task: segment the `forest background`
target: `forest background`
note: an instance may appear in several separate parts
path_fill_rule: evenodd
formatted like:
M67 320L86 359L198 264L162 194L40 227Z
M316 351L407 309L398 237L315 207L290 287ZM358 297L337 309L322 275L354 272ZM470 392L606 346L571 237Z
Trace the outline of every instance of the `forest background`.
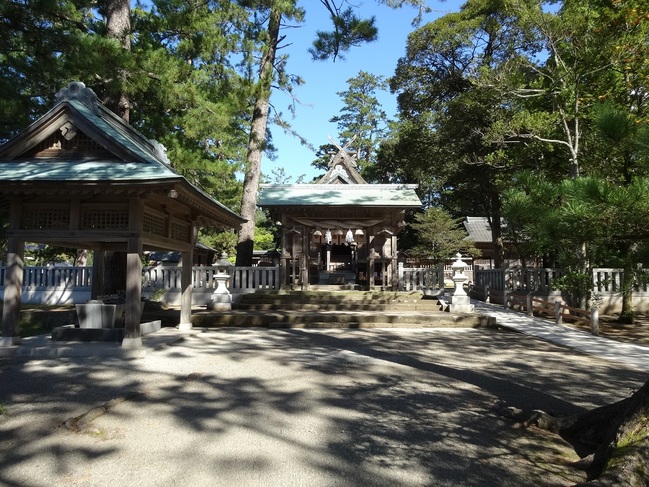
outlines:
M414 218L421 237L465 215L489 217L497 267L504 263L504 241L513 244L525 265L559 266L565 270L565 286L581 304L587 299L591 266L624 267L624 306L621 319L634 317L629 298L649 259L649 4L644 0L468 0L460 9L427 23L415 24L392 76L387 78L363 71L351 79L341 96L346 105L332 120L339 127L338 142L347 143L353 136L362 175L372 183L417 183L425 209ZM336 60L378 37L375 22L362 7L342 0L322 0L300 4L294 0L158 0L133 6L129 0L1 0L0 5L0 140L8 140L49 108L57 91L75 79L92 88L106 105L148 137L164 143L175 170L250 221L237 234L203 234L203 238L221 249L236 248L237 264L245 264L272 229L256 209L263 154L273 154L272 129L300 133L272 103L274 93L282 92L291 97L302 78L288 70L289 60L282 52L294 28L304 21L305 9L331 19L331 29L318 31L310 52L315 60ZM631 397L573 418L551 418L537 414L535 420L592 448L583 463L588 472L588 486L649 485L649 381ZM397 96L398 116L389 121L375 94L387 87ZM428 6L424 0L382 0L393 8L412 7L423 15ZM328 159L328 147L322 146L315 163L322 170ZM282 173L265 177L282 181Z
M469 0L456 10L423 24L431 5L423 0L376 0L386 7L412 10L413 27L391 77L361 71L347 81L347 89L339 92L344 107L329 120L338 127L337 139L342 145L353 139L363 177L374 183L417 183L426 213L409 217L414 223L402 240L421 255L435 252L424 243L465 215L489 217L497 268L504 264L504 242L510 242L526 265L558 266L567 270L564 285L582 305L588 296L589 267L603 265L625 268L627 297L644 274L640 267L649 256L647 221L649 214L649 134L647 112L649 69L649 8L643 0ZM277 232L256 206L259 182L288 182L281 168L262 173L261 160L274 158L273 133L285 132L301 139L299 126L292 127L291 112L299 102L294 91L304 82L299 72L293 75L285 49L308 13L329 18L331 28L317 32L309 51L314 61L335 62L380 35L368 8L341 0L321 0L303 5L295 0L161 0L132 4L130 0L3 0L0 6L0 140L7 140L48 109L57 91L71 80L83 81L108 106L145 135L164 144L175 170L250 221L237 232L204 232L201 237L208 244L237 255L237 265L250 264L253 250L275 247ZM396 118L389 118L376 95L386 89L397 96ZM323 144L317 152L314 168L325 170L331 146ZM284 114L272 100L280 95L294 101Z

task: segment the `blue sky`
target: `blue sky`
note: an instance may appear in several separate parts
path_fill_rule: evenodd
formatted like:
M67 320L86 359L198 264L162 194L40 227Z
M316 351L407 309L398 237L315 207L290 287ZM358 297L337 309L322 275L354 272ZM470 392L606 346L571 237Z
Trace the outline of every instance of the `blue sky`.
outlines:
M375 15L380 37L376 42L356 48L346 54L344 60L317 62L312 61L308 52L316 30L328 29L326 12L320 3L313 0L306 0L301 3L306 6L306 19L300 28L286 30L286 43L292 43L280 53L289 53L288 72L299 75L305 80L305 84L295 89L295 93L301 104L297 107L295 119L290 119L288 108L289 98L277 91L272 94L271 102L276 110L283 113L290 121L294 129L309 141L316 148L329 142L328 136L337 139L337 126L327 121L337 114L343 105L337 92L347 90L347 81L362 71L387 77L393 76L398 59L404 56L407 36L414 30L411 23L416 13L413 8L391 9L372 0L366 0L361 7L361 13ZM262 172L270 177L272 169L283 167L292 182L303 173L308 183L318 173L310 164L315 158L315 152L300 144L299 140L276 127L272 127L273 140L277 150L277 159L272 161L264 157L262 164ZM423 24L453 11L457 11L463 2L456 0L448 0L444 2L433 1L427 3L434 11L424 17ZM396 98L388 92L377 94L384 110L390 118L394 118L396 111Z

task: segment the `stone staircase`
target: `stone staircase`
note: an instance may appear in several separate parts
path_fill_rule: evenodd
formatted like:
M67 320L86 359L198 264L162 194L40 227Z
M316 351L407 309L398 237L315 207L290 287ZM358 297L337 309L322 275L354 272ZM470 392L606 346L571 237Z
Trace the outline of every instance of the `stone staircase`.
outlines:
M232 311L224 312L193 311L192 322L195 327L249 327L288 328L411 328L434 327L470 327L495 326L494 319L476 314L456 314L440 311L440 303L437 298L428 299L422 296L420 292L340 291L264 291L243 295Z

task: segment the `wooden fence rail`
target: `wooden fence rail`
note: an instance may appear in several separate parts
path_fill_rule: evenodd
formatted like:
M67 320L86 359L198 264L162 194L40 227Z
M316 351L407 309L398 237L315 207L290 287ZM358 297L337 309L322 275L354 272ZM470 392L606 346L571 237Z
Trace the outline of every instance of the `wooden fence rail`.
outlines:
M599 308L593 307L589 310L585 310L569 306L560 300L550 301L535 297L530 294L524 296L512 294L510 294L505 307L514 308L518 305L521 311L525 311L530 316L543 316L552 318L558 325L563 323L563 320L585 320L590 326L591 333L596 336L599 336Z

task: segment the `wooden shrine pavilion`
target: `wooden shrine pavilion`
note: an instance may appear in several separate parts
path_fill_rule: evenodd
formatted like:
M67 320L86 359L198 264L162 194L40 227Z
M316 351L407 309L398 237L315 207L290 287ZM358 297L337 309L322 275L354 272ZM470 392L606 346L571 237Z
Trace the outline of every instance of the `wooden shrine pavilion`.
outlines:
M308 289L311 285L328 286L333 285L354 288L372 288L395 289L398 284L398 245L397 236L403 227L406 210L421 208L422 204L415 191L418 185L382 184L368 184L359 173L355 153L348 151L347 144L331 157L327 173L314 184L282 185L262 185L259 206L269 210L272 218L280 224L282 229L281 281L283 287Z
M101 296L104 271L104 251L126 252L125 327L122 347L137 347L141 345L140 320L143 251L169 250L182 253L182 294L180 328L191 328L192 256L199 227L238 228L245 220L199 189L173 170L162 145L145 137L101 104L93 91L80 82L73 82L58 93L55 105L43 116L0 148L0 211L9 215L7 265L0 346L18 345L25 242L32 242L93 251L92 297Z

